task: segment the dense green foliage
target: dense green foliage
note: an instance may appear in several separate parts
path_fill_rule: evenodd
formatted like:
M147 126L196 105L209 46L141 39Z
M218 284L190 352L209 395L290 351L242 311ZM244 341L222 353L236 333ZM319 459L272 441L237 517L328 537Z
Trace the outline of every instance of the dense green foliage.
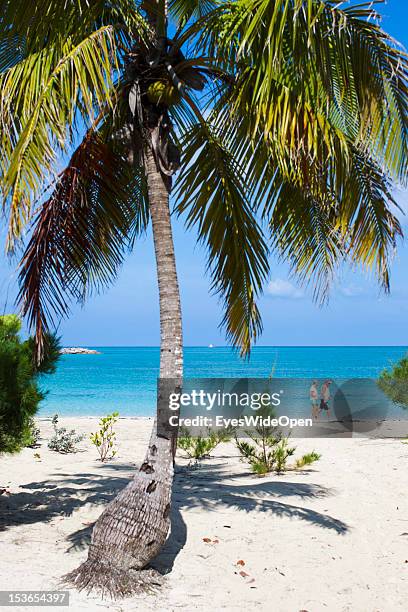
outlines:
M381 390L394 402L408 409L408 356L405 356L398 362L388 369L383 370L379 378L378 383Z
M25 341L21 340L19 334L21 327L21 322L16 315L0 316L0 452L15 452L33 443L33 418L44 395L40 390L38 383L39 374L48 374L54 372L59 353L58 339L49 335L45 344L44 358L40 366L36 365L34 357L34 341L31 337Z

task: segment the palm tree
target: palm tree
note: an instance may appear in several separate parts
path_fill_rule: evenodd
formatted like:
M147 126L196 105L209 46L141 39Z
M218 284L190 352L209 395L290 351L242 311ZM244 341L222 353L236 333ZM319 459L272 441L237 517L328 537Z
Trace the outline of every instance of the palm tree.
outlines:
M179 384L182 376L182 326L169 203L174 178L175 212L185 216L187 226L197 228L199 239L207 248L212 287L225 303L224 324L228 340L246 356L262 327L256 301L269 274L269 251L273 251L289 262L302 283L313 282L316 298L325 300L337 265L345 261L373 270L386 291L389 287L389 260L401 232L391 192L392 181L406 181L407 158L407 56L381 28L370 2L349 7L330 0L142 0L93 0L38 0L30 6L23 0L2 2L0 22L0 179L8 222L7 250L17 250L26 224L35 219L21 263L19 301L37 339L37 359L41 359L44 335L58 317L68 314L69 304L105 287L114 279L128 249L152 221L159 287L161 332L160 377ZM174 434L158 435L154 427L145 460L132 481L105 510L94 527L87 561L69 576L79 588L102 588L114 595L130 593L140 585L141 572L159 551L168 533L173 472Z

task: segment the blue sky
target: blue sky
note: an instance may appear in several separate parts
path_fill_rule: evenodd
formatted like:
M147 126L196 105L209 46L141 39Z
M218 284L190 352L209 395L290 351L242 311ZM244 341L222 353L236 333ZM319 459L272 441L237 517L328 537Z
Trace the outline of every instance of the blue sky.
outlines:
M408 345L408 289L407 284L408 246L402 243L392 267L391 296L383 296L374 281L355 270L343 270L334 286L328 306L318 307L312 300L310 292L301 290L288 275L288 269L273 259L271 265L271 280L260 302L264 325L264 330L259 345ZM59 331L65 344L100 345L159 345L159 323L158 300L152 240L150 232L136 246L133 253L127 259L115 284L103 295L92 298L84 308L74 307L69 320L62 321ZM181 288L185 345L225 345L224 334L218 327L222 316L222 309L217 297L209 295L210 280L205 274L205 251L196 245L195 234L185 232L182 220L174 220L175 244ZM408 48L408 0L389 0L380 9L384 16L383 27ZM0 261L0 305L2 311L12 312L16 288L15 273L3 256ZM397 190L396 197L401 206L408 212L408 193ZM408 236L408 215L401 220Z

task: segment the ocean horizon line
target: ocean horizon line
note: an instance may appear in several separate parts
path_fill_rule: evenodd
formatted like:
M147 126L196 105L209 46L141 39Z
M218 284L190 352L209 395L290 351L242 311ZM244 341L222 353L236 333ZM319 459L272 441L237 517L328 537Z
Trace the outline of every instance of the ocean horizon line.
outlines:
M250 350L255 350L259 348L408 348L408 341L407 343L397 344L337 344L309 345L305 344L271 345L259 345L255 346ZM67 343L62 345L63 348L89 347L92 348L151 348L160 349L160 345L122 345L79 343ZM211 348L215 349L220 348L230 349L237 352L239 348L228 345L201 345L183 345L183 348L204 348L206 349Z

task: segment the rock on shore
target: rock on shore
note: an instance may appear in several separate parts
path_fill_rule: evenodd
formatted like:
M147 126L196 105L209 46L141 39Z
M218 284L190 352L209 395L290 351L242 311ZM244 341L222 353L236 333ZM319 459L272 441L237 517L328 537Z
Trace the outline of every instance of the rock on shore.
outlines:
M62 348L60 351L61 354L101 354L100 352L96 350L79 347L70 347L66 348Z

